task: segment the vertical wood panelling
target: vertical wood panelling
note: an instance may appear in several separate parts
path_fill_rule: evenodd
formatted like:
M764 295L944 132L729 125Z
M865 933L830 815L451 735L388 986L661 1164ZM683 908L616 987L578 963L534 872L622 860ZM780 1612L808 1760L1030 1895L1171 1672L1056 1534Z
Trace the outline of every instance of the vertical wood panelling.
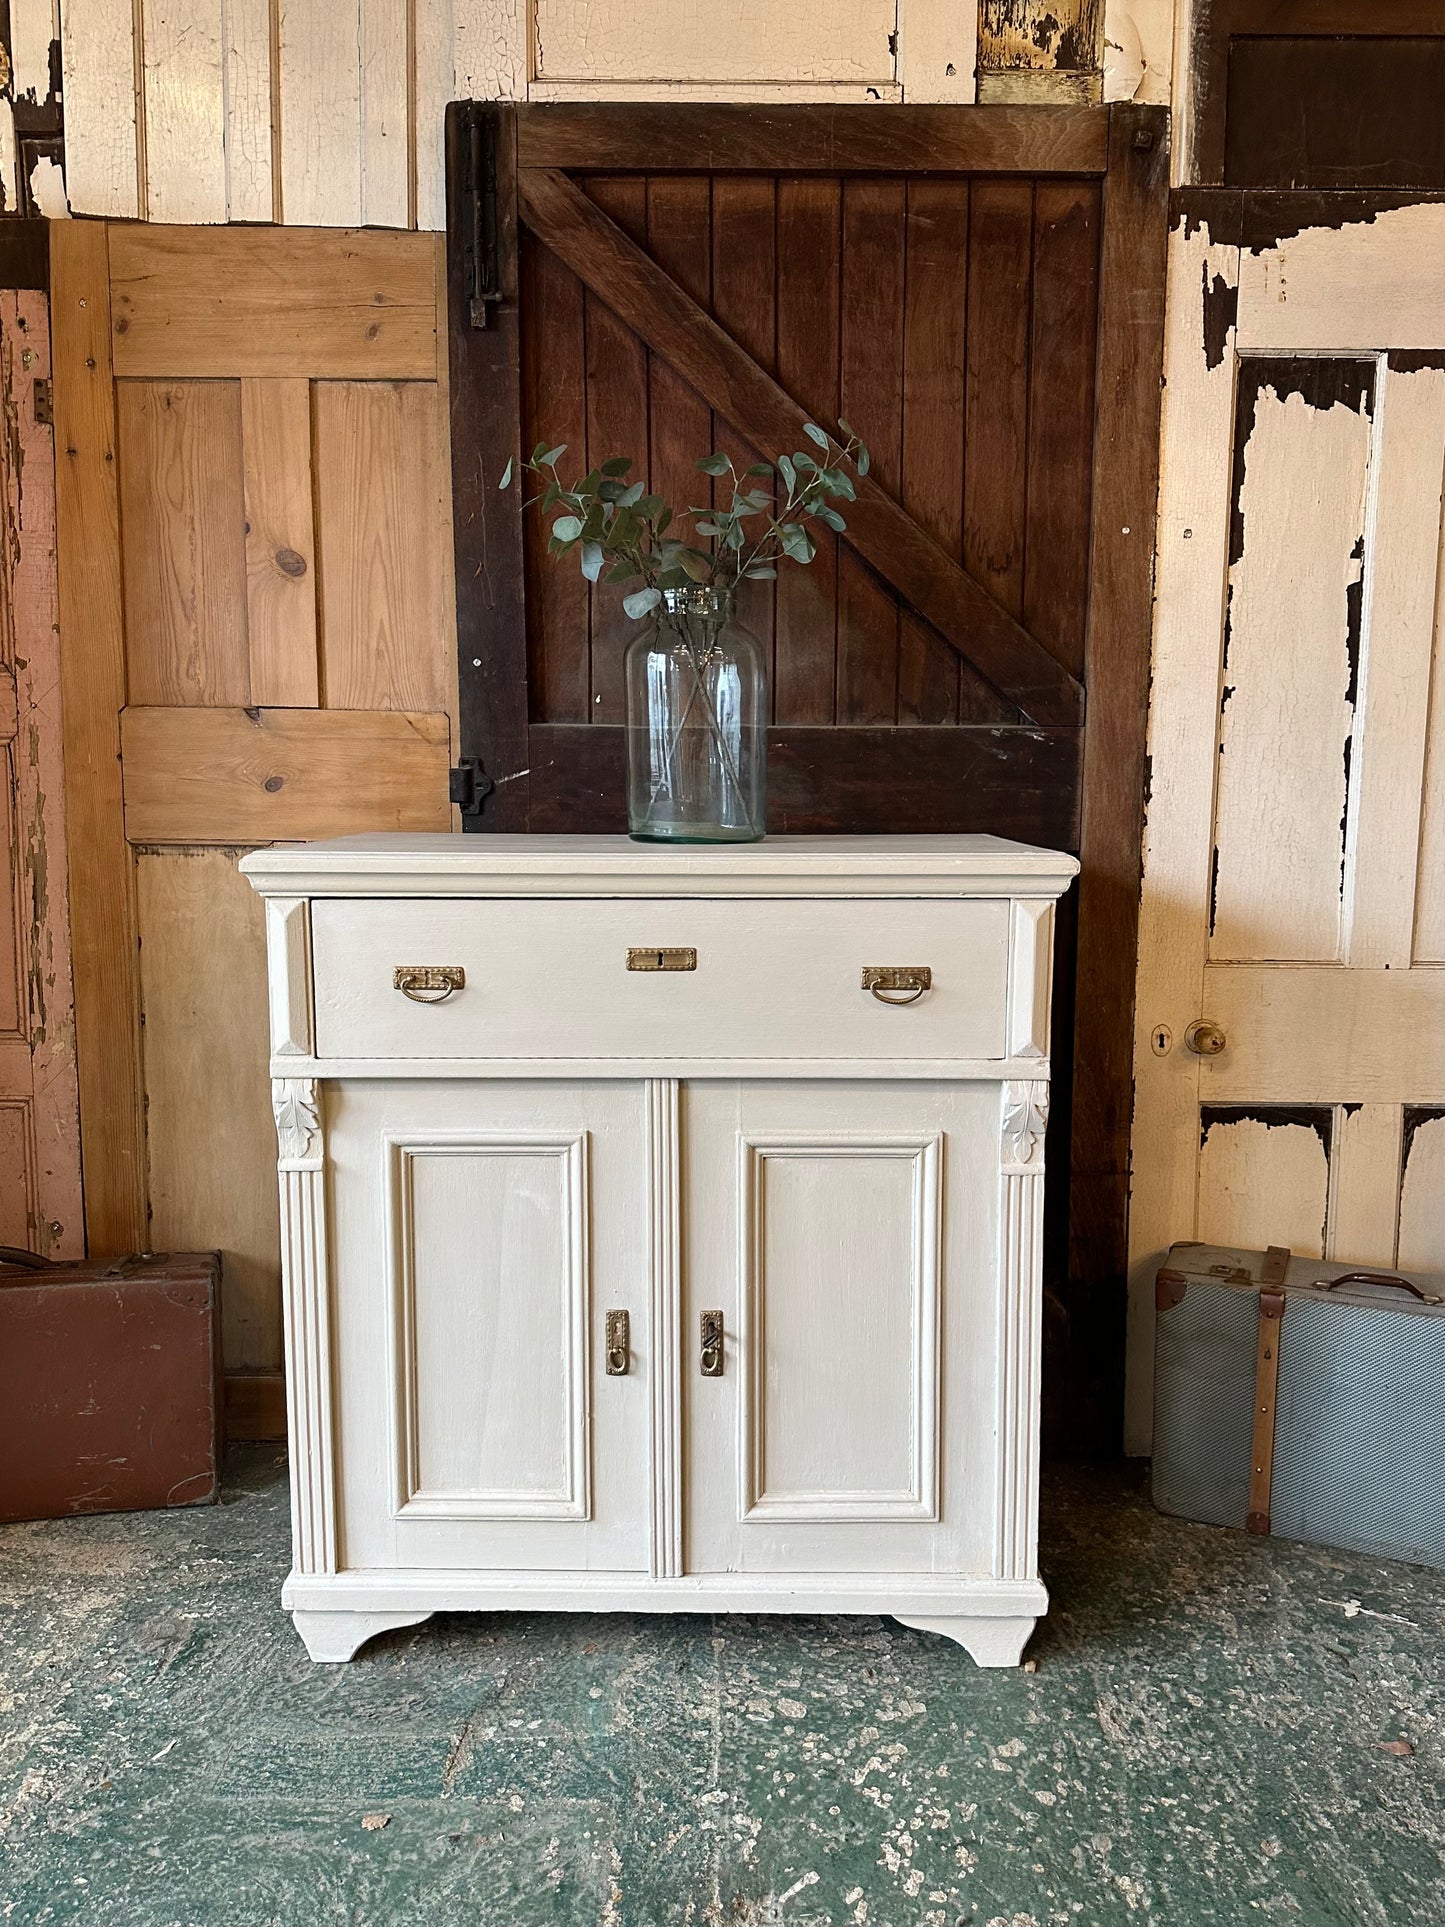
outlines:
M1333 1131L1332 1185L1326 1254L1332 1260L1378 1266L1394 1263L1401 1165L1401 1107L1397 1104L1353 1104L1336 1108Z
M411 158L409 152L409 115L411 94L409 0L362 0L359 45L360 81L360 219L366 226L403 228L414 224L411 206Z
M1419 825L1419 838L1412 961L1445 963L1445 536L1443 536L1437 559L1436 597L1433 624L1432 661L1423 788Z
M303 379L247 379L240 382L244 491L246 590L250 701L257 706L314 706L319 700L316 606L317 587L311 461L310 385Z
M1022 605L1028 412L1029 305L1033 188L1029 181L975 181L970 208L964 557L968 569L1014 614Z
M712 261L712 312L721 325L771 374L776 367L776 183L771 177L721 176L713 183L711 235ZM759 581L740 584L736 599L737 619L759 638L771 670L775 583ZM718 449L730 456L739 475L759 459L773 459L779 450L752 448L716 418L713 438ZM725 505L724 482L716 485L717 498Z
M132 859L124 837L118 714L127 700L106 232L99 224L59 222L51 237L61 652L75 1007L88 1247L91 1257L136 1251L148 1245L139 1046L139 996Z
M282 212L288 224L355 227L364 221L360 143L362 70L360 61L362 0L287 0L280 13L278 86L282 135Z
M127 382L117 384L120 501L124 530L128 698L133 704L205 704L244 706L251 701L246 626L246 564L239 385L234 382Z
M136 871L141 958L151 1238L161 1250L221 1249L223 1262L224 1353L228 1367L278 1371L282 1365L278 1219L267 1068L267 1005L263 906L237 871L234 849L201 852L141 854Z
M183 223L224 222L228 217L226 148L227 112L225 81L226 16L223 0L144 0L142 37L144 84L143 101L147 185L146 210L149 220Z
M72 210L93 215L136 218L146 213L141 191L142 170L139 156L133 0L85 0L83 23L70 12L62 39L63 87L68 136L65 163L66 188Z
M902 180L851 177L843 183L840 378L840 414L867 442L876 479L895 497L902 489L902 461L905 184ZM891 593L845 543L840 548L838 564L838 647L836 718L840 723L894 723L897 719L900 608Z
M1225 647L1215 828L1216 855L1210 955L1215 960L1333 960L1341 954L1342 864L1358 662L1373 388L1371 363L1249 361L1241 366L1236 432L1234 521Z
M544 313L549 317L545 341L536 330L524 330L522 348L524 434L529 452L540 441L548 447L566 446L558 470L568 482L585 472L587 446L585 301L581 283L548 249L527 238L521 250L522 311ZM585 724L589 716L589 588L577 567L560 567L547 553L538 516L532 514L525 549L529 674L539 721ZM646 476L647 450L639 445L635 455L634 479ZM529 475L513 486L525 486L529 499L539 487Z
M648 355L641 341L589 292L586 298L587 385L587 436L585 470L616 454L632 456L634 480L640 478L647 460ZM621 609L622 589L599 584L590 590L590 721L619 724L623 719L623 653L636 627ZM589 191L606 213L636 240L646 238L648 183L643 177L616 177L591 181ZM705 223L700 240L705 262Z
M1396 1264L1406 1269L1445 1271L1445 1221L1440 1208L1445 1191L1445 1110L1408 1107L1404 1110Z
M777 373L780 384L821 422L833 423L838 416L839 324L839 237L841 222L841 183L836 179L782 178L777 187ZM776 598L774 720L781 726L831 723L835 704L836 598L839 538L819 528L817 553L811 566L780 570Z
M1344 957L1352 966L1408 966L1411 958L1420 834L1418 813L1401 802L1421 793L1425 768L1434 617L1440 554L1442 477L1445 473L1445 371L1438 367L1386 369L1380 371L1363 604L1359 621L1356 721L1352 739L1345 887Z
M314 392L318 558L322 588L322 690L328 708L449 711L447 632L450 583L445 567L437 388L427 383L316 383Z
M1027 627L1077 676L1083 672L1091 497L1093 386L1097 317L1098 189L1092 182L1040 181L1035 197L1028 447L1026 556L1022 613Z
M224 0L224 29L226 218L233 221L268 222L274 219L273 120L271 48L272 10L269 0Z
M445 227L445 174L444 129L447 103L466 92L457 85L455 62L456 40L453 0L413 0L414 77L412 119L412 163L414 178L414 224L423 230L442 231Z
M921 178L907 183L905 336L903 350L902 505L951 556L962 559L964 390L967 290L968 182ZM903 724L952 722L958 713L961 660L927 623L908 610L902 612L899 646L898 721ZM980 681L970 670L966 675L971 689ZM986 700L986 685L977 692Z

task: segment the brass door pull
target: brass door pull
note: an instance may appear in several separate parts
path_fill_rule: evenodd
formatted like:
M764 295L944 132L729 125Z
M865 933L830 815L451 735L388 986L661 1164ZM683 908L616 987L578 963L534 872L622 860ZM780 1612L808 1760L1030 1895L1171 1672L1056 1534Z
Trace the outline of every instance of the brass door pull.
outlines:
M932 986L931 966L865 966L862 971L861 988L870 991L875 998L887 1004L902 1005L916 1001Z
M405 965L394 968L393 985L411 1000L431 1004L441 1002L465 985L465 972L462 966L433 966Z
M630 1318L627 1310L612 1310L605 1315L605 1373L610 1376L628 1375L630 1362Z
M719 1310L704 1310L700 1317L700 1335L701 1339L700 1362L701 1375L708 1377L722 1377L724 1372L724 1336L723 1313Z

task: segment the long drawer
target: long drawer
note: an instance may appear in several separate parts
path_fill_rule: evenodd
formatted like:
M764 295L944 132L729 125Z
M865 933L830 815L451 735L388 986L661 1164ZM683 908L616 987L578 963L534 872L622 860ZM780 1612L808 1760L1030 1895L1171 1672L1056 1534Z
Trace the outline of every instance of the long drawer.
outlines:
M994 900L438 899L317 899L312 906L316 1049L321 1058L812 1059L996 1058L1004 1055L1009 913L1007 902ZM864 968L926 966L932 986L911 1003L887 1004L862 985ZM435 1003L414 1002L394 981L405 967L459 968L465 984ZM695 968L629 968L629 953L676 951L696 951Z

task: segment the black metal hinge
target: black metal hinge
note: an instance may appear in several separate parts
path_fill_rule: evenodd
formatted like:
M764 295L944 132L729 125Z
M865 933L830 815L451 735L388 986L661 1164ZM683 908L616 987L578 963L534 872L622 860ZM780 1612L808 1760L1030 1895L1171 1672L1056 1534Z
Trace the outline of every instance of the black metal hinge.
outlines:
M463 758L458 765L451 768L449 775L449 800L459 807L463 818L479 818L486 799L495 788L494 782L486 773L480 758Z
M53 425L53 391L51 378L36 377L33 384L33 419L37 425Z
M466 175L462 242L464 253L464 285L467 295L469 324L474 330L488 327L488 304L501 302L498 230L496 115L477 105L469 111L466 121Z

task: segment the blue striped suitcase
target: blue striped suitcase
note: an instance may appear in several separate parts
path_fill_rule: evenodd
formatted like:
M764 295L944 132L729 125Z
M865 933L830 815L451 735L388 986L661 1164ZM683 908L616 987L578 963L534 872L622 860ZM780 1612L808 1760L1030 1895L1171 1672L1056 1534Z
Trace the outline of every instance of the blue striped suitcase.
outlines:
M1445 1567L1445 1285L1439 1276L1377 1272L1294 1257L1277 1246L1264 1253L1176 1243L1157 1277L1153 1499L1161 1511L1196 1520Z

